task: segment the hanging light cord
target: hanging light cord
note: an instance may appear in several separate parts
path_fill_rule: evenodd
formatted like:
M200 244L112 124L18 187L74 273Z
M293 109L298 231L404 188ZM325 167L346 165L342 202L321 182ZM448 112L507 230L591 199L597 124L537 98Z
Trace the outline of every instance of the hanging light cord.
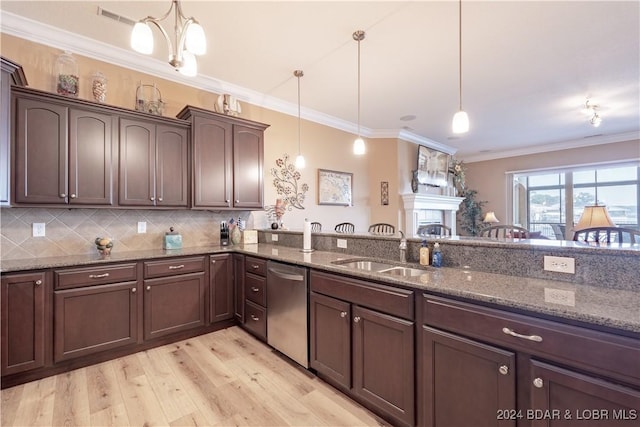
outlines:
M361 76L360 68L361 64L360 53L360 44L361 40L362 39L358 38L358 44L357 42L358 52L357 75L357 88L358 92L357 103L357 113L358 133L358 137L360 137L360 111L361 107L360 100L360 74Z
M298 155L302 154L301 153L301 124L300 126L301 116L300 83L300 78L303 74L302 70L296 70L295 74L297 78L298 102Z
M459 0L459 111L462 111L462 9L461 5L463 0Z

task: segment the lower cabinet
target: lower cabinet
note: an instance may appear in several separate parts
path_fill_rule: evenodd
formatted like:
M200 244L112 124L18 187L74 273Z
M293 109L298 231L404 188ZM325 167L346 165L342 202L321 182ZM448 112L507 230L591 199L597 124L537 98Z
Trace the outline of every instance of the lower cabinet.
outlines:
M266 290L267 260L250 256L246 256L244 264L243 283L244 306L243 311L244 320L242 324L244 328L263 341L267 341L267 305Z
M210 323L231 319L234 317L234 301L233 262L232 254L223 254L221 255L213 255L209 256L209 269L210 317Z
M204 269L204 256L188 258L180 258L158 261L148 261L144 263L145 276L144 285L144 339L147 340L206 325L206 285Z
M46 302L47 277L45 273L39 273L11 274L3 274L1 281L1 293L0 297L1 305L1 371L2 375L14 374L45 366L45 350L48 340L52 339L47 320L49 312Z
M320 377L331 383L397 425L413 426L415 422L415 375L414 350L413 292L324 273L311 271L310 318L310 365Z
M244 324L244 288L245 266L245 257L241 254L233 254L233 264L234 298L234 316L240 324Z

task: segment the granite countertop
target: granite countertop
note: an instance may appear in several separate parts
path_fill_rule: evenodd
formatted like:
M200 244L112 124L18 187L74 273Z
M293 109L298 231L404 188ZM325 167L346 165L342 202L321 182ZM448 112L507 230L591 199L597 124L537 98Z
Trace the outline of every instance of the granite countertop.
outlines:
M361 278L374 280L407 288L499 305L506 308L581 322L640 334L640 292L618 290L551 280L511 276L453 268L422 267L425 274L411 277L400 277L350 268L332 263L341 260L363 258L358 256L322 251L303 253L300 249L261 243L257 244L222 247L218 246L186 248L179 250L146 250L115 253L107 257L83 255L1 261L0 268L1 273L51 268L90 265L104 263L133 261L145 259L230 252L237 252L306 266ZM565 299L565 304L548 302L551 292ZM410 267L421 267L410 263Z

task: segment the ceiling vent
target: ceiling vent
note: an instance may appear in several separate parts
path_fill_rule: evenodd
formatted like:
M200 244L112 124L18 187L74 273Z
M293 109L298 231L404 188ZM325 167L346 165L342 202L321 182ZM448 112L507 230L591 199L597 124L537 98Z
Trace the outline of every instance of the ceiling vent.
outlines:
M137 21L135 21L131 19L109 11L102 8L103 7L98 7L97 14L116 21L130 26L134 26L136 22Z

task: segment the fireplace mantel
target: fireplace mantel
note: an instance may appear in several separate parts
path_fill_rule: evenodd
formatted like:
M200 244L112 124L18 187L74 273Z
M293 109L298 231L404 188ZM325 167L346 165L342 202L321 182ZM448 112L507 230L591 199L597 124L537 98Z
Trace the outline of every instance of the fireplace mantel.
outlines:
M439 210L443 211L444 223L451 228L452 235L456 235L456 213L459 209L459 205L465 198L459 197L428 194L411 193L402 195L403 204L405 212L405 227L407 236L418 237L417 234L419 211L426 210Z

